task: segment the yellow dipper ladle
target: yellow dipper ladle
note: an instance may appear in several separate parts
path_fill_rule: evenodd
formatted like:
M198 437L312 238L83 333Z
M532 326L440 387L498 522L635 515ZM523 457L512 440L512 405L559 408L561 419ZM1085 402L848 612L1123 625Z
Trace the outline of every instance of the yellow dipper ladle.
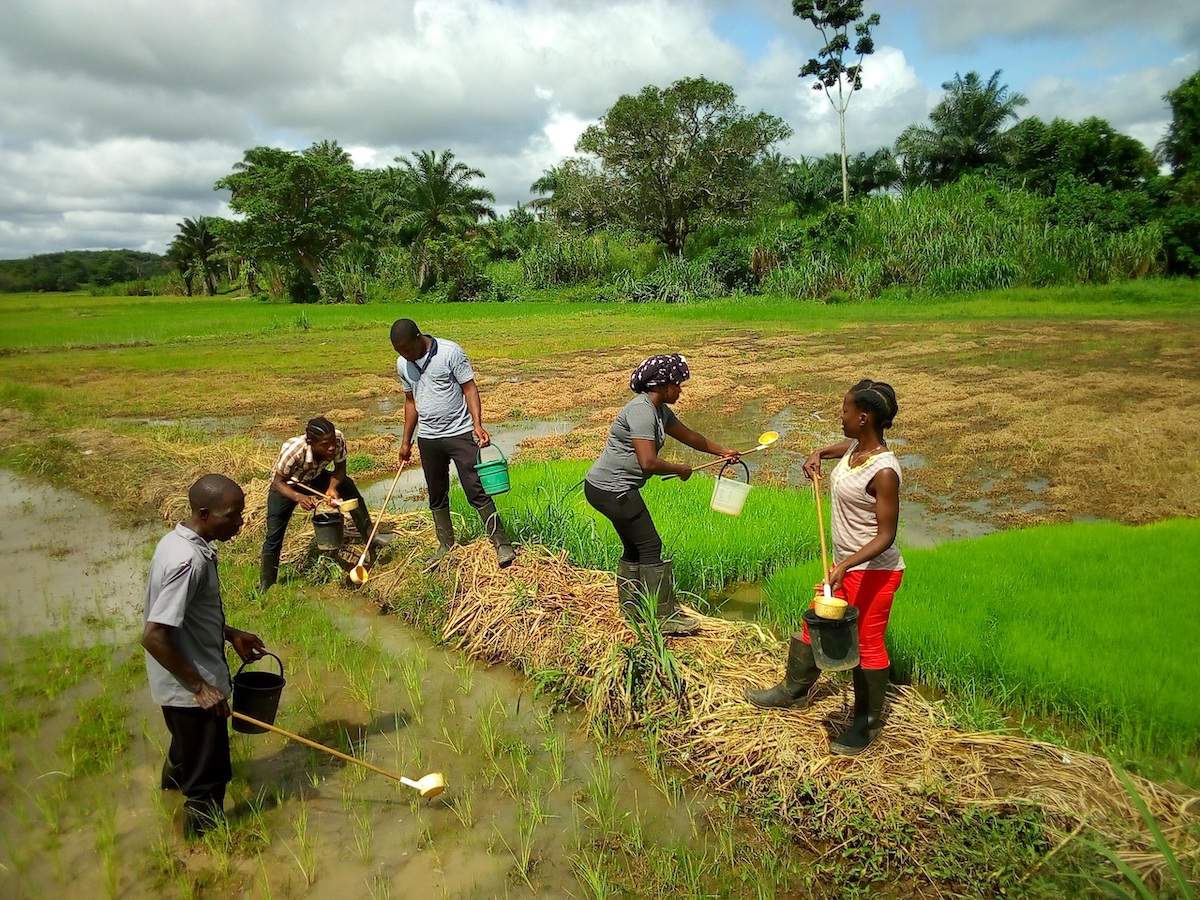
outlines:
M738 452L738 456L744 456L750 453L760 451L774 444L779 438L778 432L773 431L769 431L761 434L758 439L758 445L750 449ZM722 463L727 461L727 457L720 457L702 465L693 467L693 472L708 468ZM667 480L680 477L673 474L664 475L662 480Z
M383 504L380 509L357 564L349 573L350 580L355 584L363 584L369 579L369 573L365 566L366 558L377 530L401 475L407 461L402 461L388 491Z
M343 512L349 512L358 507L359 501L353 498L344 500L340 499L336 500L328 495L313 488L306 484L292 480L287 482L292 487L304 490L322 499L330 506L336 510Z

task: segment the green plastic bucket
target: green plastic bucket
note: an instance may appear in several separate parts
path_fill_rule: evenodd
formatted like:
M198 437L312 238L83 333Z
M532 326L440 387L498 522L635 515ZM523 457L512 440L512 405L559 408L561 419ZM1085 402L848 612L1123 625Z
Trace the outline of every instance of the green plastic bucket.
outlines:
M481 481L485 493L489 496L494 496L508 492L510 488L510 481L507 461L500 449L494 445L488 445L499 454L499 459L483 461L482 454L484 448L480 449L475 467Z

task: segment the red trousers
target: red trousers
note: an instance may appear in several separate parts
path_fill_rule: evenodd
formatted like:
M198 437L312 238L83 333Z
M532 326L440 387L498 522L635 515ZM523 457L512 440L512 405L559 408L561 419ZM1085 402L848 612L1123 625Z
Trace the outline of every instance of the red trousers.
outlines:
M863 669L875 670L889 667L890 663L885 644L884 637L894 596L902 581L903 570L856 570L845 573L842 586L833 594L859 610L858 624L860 664ZM803 641L810 644L807 626L802 623Z

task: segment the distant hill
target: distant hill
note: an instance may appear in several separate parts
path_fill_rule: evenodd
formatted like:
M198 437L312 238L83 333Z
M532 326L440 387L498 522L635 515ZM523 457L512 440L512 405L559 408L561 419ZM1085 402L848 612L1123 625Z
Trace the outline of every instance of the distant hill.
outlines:
M103 250L99 251L69 251L41 254L18 260L0 260L0 292L51 291L70 291L92 286L103 287L117 283L148 278L165 273L165 257L157 254L128 250Z

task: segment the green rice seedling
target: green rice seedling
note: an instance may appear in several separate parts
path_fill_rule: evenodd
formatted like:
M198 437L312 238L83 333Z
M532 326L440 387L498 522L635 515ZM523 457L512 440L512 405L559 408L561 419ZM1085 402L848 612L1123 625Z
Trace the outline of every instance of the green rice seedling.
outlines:
M590 819L601 833L616 832L619 826L620 817L618 792L612 776L611 764L602 751L598 750L591 770L591 778L587 786L586 793L588 803L579 805L580 810Z
M607 898L619 896L620 892L617 887L609 883L607 874L612 868L609 861L605 859L603 854L597 854L594 858L585 851L570 857L571 866L576 878L592 900L607 900Z
M68 763L68 771L72 777L113 771L117 757L129 747L132 741L132 734L124 723L130 711L122 700L106 690L98 696L85 699L79 704L76 721L69 727L59 746L60 753Z
M265 900L273 900L274 894L269 871L264 856L260 854L258 857L259 865L259 874L258 883L259 895Z
M456 660L451 662L451 666L458 677L458 683L459 691L464 695L470 695L473 684L474 666L470 659L465 656L461 656Z
M355 845L359 856L364 864L370 864L373 857L373 828L370 816L364 804L359 803L352 814Z
M391 896L391 879L384 871L375 871L366 882L370 897L374 900L390 900Z
M531 877L533 866L533 835L536 825L527 815L523 815L523 807L518 807L517 814L518 835L515 841L515 846L509 844L502 831L496 825L494 830L513 861L512 874L532 890L533 888Z
M95 827L95 850L100 857L106 896L110 898L116 897L120 874L119 860L116 851L117 824L115 808L105 807L98 811Z
M296 850L284 843L295 860L307 887L311 887L316 880L318 860L316 850L315 842L309 830L307 810L306 806L302 802L293 824Z
M452 810L462 826L467 829L473 828L476 821L472 798L474 782L463 791L455 794L450 803Z
M378 688L374 668L368 669L359 667L347 672L348 681L347 692L351 699L358 704L369 714L373 714L378 711Z
M440 728L443 739L442 743L449 748L455 753L460 756L464 754L466 741L464 735L457 731L457 727L452 731L444 720Z
M565 772L565 743L562 737L556 732L550 732L545 735L542 746L549 756L549 767L550 783L552 787L556 788L562 785Z
M423 714L424 700L422 688L422 676L427 664L426 658L422 655L414 652L403 655L398 667L398 673L399 679L404 688L415 723L420 724L423 720Z
M481 750L488 761L494 763L499 754L500 740L497 706L493 704L489 709L479 714L476 720L477 730Z

